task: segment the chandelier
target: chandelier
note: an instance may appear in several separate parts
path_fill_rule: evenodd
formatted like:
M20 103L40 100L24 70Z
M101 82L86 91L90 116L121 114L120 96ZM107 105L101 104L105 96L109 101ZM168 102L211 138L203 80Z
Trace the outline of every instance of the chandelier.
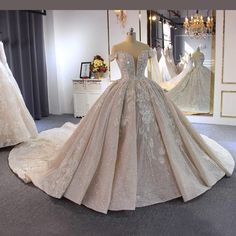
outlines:
M185 29L185 33L194 38L205 38L209 35L213 33L214 25L214 21L213 17L207 17L207 21L205 23L203 16L199 14L198 9L195 14L192 17L191 15L190 21L186 15L185 20L183 24Z
M126 10L114 10L115 13L117 18L117 22L120 23L123 28L125 28L127 20L127 14Z

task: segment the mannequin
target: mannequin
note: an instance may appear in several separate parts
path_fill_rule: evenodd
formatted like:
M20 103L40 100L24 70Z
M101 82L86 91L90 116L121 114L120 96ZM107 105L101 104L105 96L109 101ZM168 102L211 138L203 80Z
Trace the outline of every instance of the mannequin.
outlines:
M112 48L112 52L113 56L116 52L120 51L124 51L127 52L133 56L136 64L138 57L143 50L145 50L149 49L149 47L148 45L137 41L136 38L136 32L135 34L133 27L132 29L131 27L129 32L127 32L127 35L124 41L120 43L113 46Z
M64 197L78 204L82 204L92 209L106 214L108 210L133 210L137 207L141 207L167 201L182 196L185 202L198 196L207 190L225 175L231 176L234 168L234 159L228 152L212 140L206 143L177 108L165 95L160 87L153 81L151 81L144 75L148 60L157 60L155 51L144 44L136 42L134 33L127 35L126 41L113 48L113 52L118 64L122 76L111 84L98 99L94 105L76 127L69 133L65 127L44 131L45 135L21 145L11 151L9 159L9 164L13 171L26 182L31 182L50 196L57 198ZM141 59L135 71L134 64L134 57ZM158 68L158 64L153 63L153 71Z
M200 49L199 45L194 53L193 51L193 56L196 55L202 54L200 50Z

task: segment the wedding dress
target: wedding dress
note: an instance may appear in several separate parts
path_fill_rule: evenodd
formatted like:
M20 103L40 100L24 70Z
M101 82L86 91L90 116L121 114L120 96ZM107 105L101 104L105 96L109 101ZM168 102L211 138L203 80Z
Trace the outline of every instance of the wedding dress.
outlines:
M162 51L163 49L159 46L156 47L157 57L158 62L159 61L162 55Z
M230 176L234 168L234 161L229 152L212 140L197 133L179 110L169 99L155 81L146 78L144 74L148 59L156 61L156 53L151 49L143 50L136 62L132 55L125 51L119 51L110 57L117 60L121 73L122 78L113 82L105 91L77 126L66 123L63 127L45 131L39 134L38 138L19 145L12 150L9 157L9 164L12 170L22 179L26 182L31 182L52 197L59 198L64 197L78 204L82 204L96 211L105 213L109 210L133 210L137 207L141 207L174 199L182 196L185 201L191 200L207 190L225 175ZM152 77L156 75L152 71Z
M22 95L18 86L7 63L6 56L4 50L3 44L4 43L0 42L0 102L0 148L17 144L24 141L28 140L29 138L37 136L37 129L33 119L30 114L25 105Z
M173 62L171 62L170 53L168 48L165 48L165 49L161 51L162 55L159 61L160 70L162 78L162 82L165 82L170 80L177 75L176 70L175 72L175 67L173 66Z
M177 71L178 74L182 72L184 68L185 65L184 56L181 56L180 54L180 62L176 65Z
M181 73L180 73L176 76L171 79L171 80L163 82L162 81L158 83L161 87L162 88L167 91L169 91L175 87L182 79L187 78L185 77L189 74L193 67L193 61L191 57L190 58L189 56L188 61L184 62L187 64L183 66L185 67L184 68Z
M180 74L188 65L191 58L191 55L186 53L182 56L180 56L180 61L177 65L176 67L177 69L178 74Z
M204 55L199 48L192 54L193 67L181 80L175 87L168 92L168 96L183 112L187 112L192 114L205 113L210 113L210 105L211 100L210 91L212 75L211 71L203 65L204 59Z
M174 75L175 75L177 74L177 70L174 59L173 52L173 48L172 46L168 46L167 49L167 60L171 66L171 70L172 70Z

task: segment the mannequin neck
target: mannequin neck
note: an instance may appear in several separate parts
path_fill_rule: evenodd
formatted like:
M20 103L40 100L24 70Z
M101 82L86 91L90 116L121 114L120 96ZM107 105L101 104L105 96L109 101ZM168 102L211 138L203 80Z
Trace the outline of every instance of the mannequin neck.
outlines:
M126 37L125 41L131 43L137 42L136 41L136 34L133 32L132 34L128 34Z

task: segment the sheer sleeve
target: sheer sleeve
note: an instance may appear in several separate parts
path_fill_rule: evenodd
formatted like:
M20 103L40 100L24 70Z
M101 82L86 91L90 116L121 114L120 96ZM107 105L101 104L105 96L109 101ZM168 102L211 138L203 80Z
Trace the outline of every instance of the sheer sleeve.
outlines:
M162 80L160 71L159 64L157 58L157 53L155 49L150 49L149 54L148 71L148 78L154 81L159 84L160 84Z

